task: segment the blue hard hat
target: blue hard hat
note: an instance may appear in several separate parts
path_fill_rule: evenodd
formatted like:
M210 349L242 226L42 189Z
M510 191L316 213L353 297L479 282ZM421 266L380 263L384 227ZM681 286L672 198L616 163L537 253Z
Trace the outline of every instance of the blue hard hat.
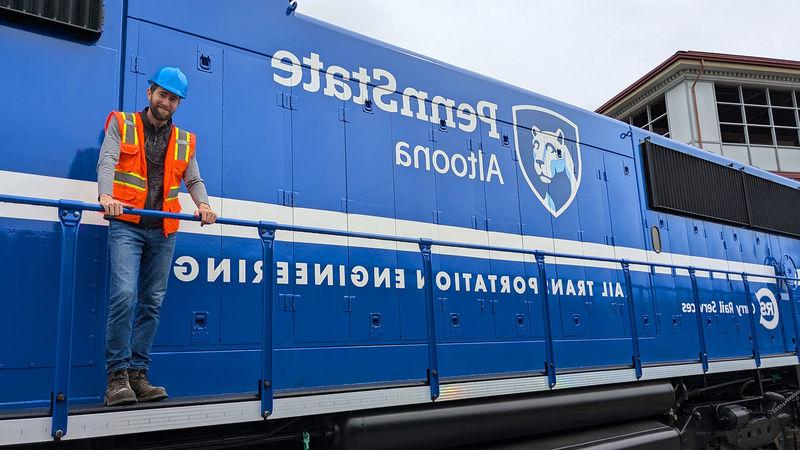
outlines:
M177 67L164 66L158 70L152 78L147 81L150 83L155 84L172 93L182 98L186 98L188 87L188 80L185 74Z

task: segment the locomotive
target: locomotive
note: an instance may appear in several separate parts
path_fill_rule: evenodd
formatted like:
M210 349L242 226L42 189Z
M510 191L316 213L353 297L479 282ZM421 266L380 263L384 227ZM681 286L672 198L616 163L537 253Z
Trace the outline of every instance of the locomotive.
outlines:
M594 444L634 448L796 448L799 339L795 262L800 255L799 184L629 125L297 14L295 1L76 1L0 2L0 51L7 103L0 117L0 228L4 321L0 331L0 445L48 444L117 447L228 445L239 443L367 449L474 446L502 439L522 439L534 449ZM165 64L184 69L191 89L175 120L197 135L197 157L219 224L202 228L188 215L171 215L183 219L153 354L152 376L167 386L172 398L161 403L112 408L102 406L105 375L102 362L108 287L107 223L97 207L96 164L108 111L141 111L151 73ZM185 209L193 203L184 190L179 197Z

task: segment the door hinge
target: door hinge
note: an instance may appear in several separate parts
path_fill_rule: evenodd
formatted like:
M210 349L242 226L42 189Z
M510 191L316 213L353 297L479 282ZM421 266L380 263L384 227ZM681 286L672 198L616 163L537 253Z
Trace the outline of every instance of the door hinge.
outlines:
M348 109L343 107L339 107L338 109L339 113L339 120L343 122L347 123L349 122L348 113Z
M343 308L344 312L348 312L348 313L352 312L353 308L353 305L356 297L347 295L348 296L343 296Z
M131 65L130 70L132 73L145 74L145 65L146 59L138 55L131 55L130 60Z
M300 193L296 191L285 190L280 188L278 191L278 201L284 206L295 206L300 195Z
M284 311L289 312L296 312L296 299L300 295L288 294L279 294L279 298L283 297Z
M276 103L279 107L290 110L297 110L297 100L296 96L283 92L276 92Z

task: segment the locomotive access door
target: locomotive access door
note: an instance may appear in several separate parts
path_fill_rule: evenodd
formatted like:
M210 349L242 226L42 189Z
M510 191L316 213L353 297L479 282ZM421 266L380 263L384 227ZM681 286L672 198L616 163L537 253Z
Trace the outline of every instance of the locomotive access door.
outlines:
M396 234L393 180L394 149L391 133L391 114L376 107L371 98L368 104L365 99L362 105L348 101L343 111L345 136L347 191L342 203L343 211L347 213L349 230L390 235ZM360 287L351 286L349 295L350 337L352 343L365 343L385 341L397 341L400 337L400 311L399 294L401 290L397 288L397 244L390 241L371 241L349 238L348 257L351 268L359 266L369 270L369 282ZM359 91L359 84L352 81L348 83L355 97ZM396 100L397 94L388 94L383 98ZM424 309L419 309L419 317L424 316Z
M608 200L612 231L611 243L614 247L616 258L624 258L631 254L629 249L646 249L646 244L642 228L642 216L634 163L632 158L604 152L604 163L607 180ZM657 332L654 301L651 292L651 276L641 267L632 266L630 271L633 295L633 299L625 299L634 302L636 314L635 321L639 336L655 336ZM626 306L623 319L626 335L630 335L630 321ZM617 282L625 284L623 271L617 271ZM641 255L638 259L645 259L643 252L634 252Z
M483 184L486 201L486 213L485 228L488 233L489 244L495 246L522 248L523 242L519 225L521 221L520 217L518 183L518 163L514 146L511 125L500 122L498 129L499 139L490 137L491 127L481 121L481 138L480 147L484 159L495 160L502 176L502 180L494 179ZM541 308L534 312L534 304L539 304L537 295L527 289L521 294L518 289L511 288L509 292L495 294L493 309L496 338L504 341L530 339L535 328L538 334L542 334ZM491 273L508 275L512 280L517 277L527 280L529 276L536 276L536 272L527 275L522 254L509 254L505 255L492 252ZM535 367L531 365L536 358L506 358L504 370L511 371L538 369L538 362ZM530 355L530 350L514 350ZM534 326L534 316L539 322Z
M222 154L222 78L224 66L222 48L213 42L173 30L137 20L129 20L128 27L131 58L127 75L124 110L129 111L140 111L149 104L145 93L149 85L148 80L160 66L177 66L184 70L191 83L189 95L180 105L175 115L175 125L197 134L196 158L210 198L220 197L222 193L222 170L224 166ZM193 278L178 278L173 274L169 282L169 289L160 314L162 325L155 339L154 348L180 346L203 347L220 345L220 309L223 286L229 282L232 270L222 258L222 244L221 227L200 228L199 224L183 222L181 226L182 233L176 243L175 258L187 257L197 262L204 270ZM194 203L186 197L186 187L181 185L183 212L194 211ZM220 214L219 205L212 203Z
M285 193L292 190L291 127L291 110L276 100L290 96L291 90L285 87L278 89L273 84L262 82L270 67L270 59L265 56L227 47L224 53L223 115L222 120L223 139L222 196L219 212L220 216L253 220L269 220L281 223L292 223L291 211L283 205ZM230 262L232 273L229 282L223 283L220 310L220 344L261 345L262 301L260 278L264 275L261 269L262 250L254 228L222 227L222 257ZM292 346L292 319L291 306L294 300L292 286L288 283L278 284L274 277L276 298L274 311L275 343L278 348ZM286 233L279 232L275 247L274 260L286 263L292 260L293 244L285 239Z
M519 216L518 229L522 236L522 246L527 250L555 251L553 236L552 215L545 210L533 190L529 177L535 176L535 169L531 166L523 167L526 163L522 153L531 149L521 143L531 140L531 129L521 126L508 125L511 155L516 173L516 188L519 204ZM541 289L546 289L546 286L538 286L538 292L534 293L530 291L526 293L526 306L531 322L531 335L537 342L537 351L544 354L544 345L538 345L544 342L544 313L541 301ZM552 319L553 337L565 335L563 329L569 330L569 335L573 335L572 324L567 327L562 326L560 305L556 297L551 297L549 314ZM538 277L538 266L533 255L526 255L524 259L524 273L527 278ZM500 201L492 190L487 190L487 211L493 215L493 203ZM552 278L556 271L552 259L547 259L547 269L548 277ZM505 183L510 183L512 179L508 178ZM541 195L548 194L545 190ZM537 361L543 359L540 355ZM482 136L487 134L482 131Z
M726 280L715 278L715 298L716 304L713 309L714 315L714 322L717 326L717 332L724 336L726 342L721 347L725 348L726 353L734 353L738 350L733 343L741 339L742 334L746 336L750 333L741 333L741 330L749 328L749 323L742 320L748 320L746 316L739 317L735 314L725 312L728 306L732 306L734 311L739 308L735 305L745 305L744 287L741 276L736 275L728 275ZM743 258L743 243L741 234L750 232L726 225L722 228L723 236L722 242L724 249L723 258L727 259L729 270L739 272L744 271ZM752 287L756 285L751 282Z
M700 297L702 322L707 336L709 358L718 358L737 354L737 348L733 344L736 340L737 326L732 315L726 318L716 312L719 306L719 300L731 301L735 304L744 304L743 298L741 277L728 275L721 273L715 273L709 281L712 289L707 292L702 292ZM738 236L734 247L732 238L726 239L726 233L731 234L729 227L714 223L707 222L702 224L705 241L709 260L707 264L715 268L727 270L736 269L737 265L741 270L741 251L739 247ZM742 323L747 327L747 322ZM733 264L728 263L733 260Z
M608 190L608 176L604 161L605 151L583 144L582 151L583 175L576 200L579 208L580 224L579 233L583 253L587 255L613 257L611 250L612 242L612 224ZM587 261L587 278L594 281L593 295L582 298L566 299L570 302L588 305L588 312L592 317L588 330L593 336L616 337L624 335L622 299L602 294L608 292L607 283L617 281L618 264L593 261ZM571 320L573 327L577 330L580 325L580 316Z
M488 244L486 229L487 221L484 183L500 183L496 176L491 180L486 179L478 161L474 173L469 162L471 155L488 166L489 155L480 148L480 137L478 131L464 132L458 129L416 121L423 125L408 124L421 132L423 128L429 129L429 145L432 153L431 162L436 188L436 211L433 218L443 239L483 245ZM441 305L443 336L450 341L492 341L495 335L495 319L499 293L493 292L487 278L492 269L489 252L441 246L439 255L434 255L434 260L439 262L438 270L450 274L452 281L448 289L435 289L437 300ZM480 361L488 361L490 354L469 361L467 346L449 346L442 349L443 373L483 371L481 367L470 366ZM449 170L442 170L444 158L441 151L447 155ZM444 107L439 106L439 117L445 117Z
M660 361L698 360L699 348L695 315L689 308L692 303L692 291L689 277L685 274L662 267L656 267L650 270L655 301L656 320L660 335L666 335L668 339L658 339L644 342L643 358ZM688 254L688 244L686 240L685 223L678 217L646 211L646 228L649 234L647 248L649 261L674 265L673 252L680 263L680 255Z
M737 355L737 349L730 344L737 340L736 334L738 330L733 315L719 314L720 300L724 306L731 302L736 303L737 296L733 295L730 282L724 274L716 274L712 277L707 271L698 271L696 276L700 298L702 323L705 331L709 359ZM693 265L697 267L706 267L710 264L715 267L720 265L719 260L726 258L724 241L720 239L718 225L705 224L702 220L687 220L686 233L689 239L689 251L691 252Z
M292 137L292 192L287 201L293 212L293 223L297 225L347 230L347 215L342 212L343 202L347 195L346 188L345 130L343 116L344 103L336 97L325 95L321 91L307 92L302 84L293 88L291 93ZM347 342L350 338L350 314L349 289L346 281L342 279L340 269L349 274L347 237L294 233L294 262L290 263L289 278L294 285L294 302L291 308L294 316L294 339L296 343L330 344ZM329 278L317 277L315 271L325 271L330 266L334 272L332 285L317 286L314 281Z
M760 232L753 232L749 242L743 235L743 259L754 264L769 266L775 264L780 264L789 269L786 276L797 276L793 271L794 260L786 254L795 246L792 239L768 235ZM762 284L762 286L772 289L779 303L779 321L780 333L777 334L780 340L780 346L773 347L776 352L785 351L793 351L797 335L794 329L794 324L799 322L792 317L792 310L788 295L786 282L781 281L777 283ZM794 290L794 302L800 301L800 291ZM751 288L752 293L758 290Z

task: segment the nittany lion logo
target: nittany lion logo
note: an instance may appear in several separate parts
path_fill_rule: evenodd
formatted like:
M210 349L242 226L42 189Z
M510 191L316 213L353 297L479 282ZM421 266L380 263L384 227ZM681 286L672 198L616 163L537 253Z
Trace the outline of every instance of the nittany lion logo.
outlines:
M576 196L581 180L581 160L578 129L574 123L565 117L553 111L541 107L529 105L513 106L515 139L517 159L523 175L532 191L542 204L556 218L567 209Z

